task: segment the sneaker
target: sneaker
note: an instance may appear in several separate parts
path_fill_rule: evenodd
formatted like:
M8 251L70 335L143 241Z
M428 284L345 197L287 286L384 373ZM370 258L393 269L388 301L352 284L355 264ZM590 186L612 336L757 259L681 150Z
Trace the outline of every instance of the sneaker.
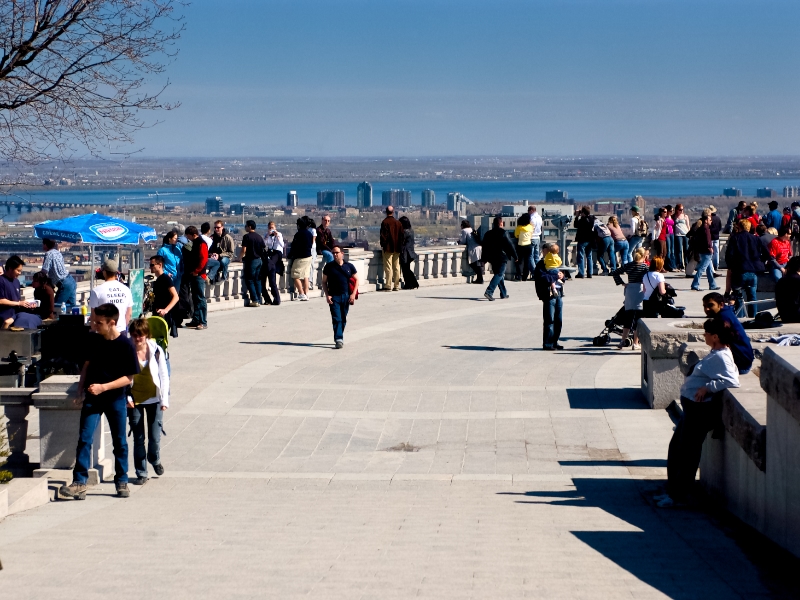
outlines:
M148 480L148 477L141 477L137 476L137 477L130 479L129 478L129 483L133 485L141 486L145 484Z
M400 291L400 288L398 287L396 287L391 290L395 292Z
M199 330L204 330L208 328L207 325L200 324L196 326L195 325L194 329Z
M343 348L344 344L342 340L336 340L335 343L335 348L338 349L339 349Z
M505 296L500 296L500 299L508 299L510 296L510 294L506 294Z
M129 497L130 493L127 483L116 483L116 492L117 496L121 498L125 498Z
M65 485L59 488L59 495L65 497L72 498L76 500L85 500L87 488L87 485L73 481L69 486Z
M543 345L542 350L547 351L554 351L557 349L553 346L544 346Z
M691 287L691 290L694 291L699 291L697 292L701 291L700 288Z
M719 286L715 286L717 287L710 287L709 289L712 291L720 290L722 288Z
M585 276L588 278L592 278L593 276L591 274L589 275Z
M575 276L576 279L580 279L584 278L584 275L579 273Z
M637 351L641 350L641 345L639 344L634 343L633 345L632 343L632 349L633 351Z
M302 301L308 301L308 296L304 294L302 294L299 296L299 300Z
M191 322L183 326L186 328L197 328L199 324L200 323L193 322Z
M487 292L485 292L484 295L485 298L490 301L494 301L494 297Z
M160 464L156 464L158 465L153 465L154 470L156 475L161 476L162 476L164 472L164 467Z
M555 344L554 347L557 350L563 350L564 348L564 346L563 345Z

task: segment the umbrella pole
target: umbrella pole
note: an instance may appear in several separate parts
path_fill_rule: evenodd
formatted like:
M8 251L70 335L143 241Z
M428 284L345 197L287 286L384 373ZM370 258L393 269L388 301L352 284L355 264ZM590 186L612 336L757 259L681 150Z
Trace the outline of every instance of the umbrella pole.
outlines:
M90 293L93 289L94 285L94 277L95 273L94 266L95 260L94 245L90 245L90 261L91 265L90 270Z

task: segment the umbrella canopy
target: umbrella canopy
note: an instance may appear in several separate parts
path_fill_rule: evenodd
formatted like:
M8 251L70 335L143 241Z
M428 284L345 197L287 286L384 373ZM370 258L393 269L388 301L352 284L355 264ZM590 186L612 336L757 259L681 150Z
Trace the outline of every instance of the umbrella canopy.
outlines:
M157 239L157 234L154 228L96 213L71 217L59 220L45 221L34 226L34 233L37 238L58 241L96 245L117 245L126 244L135 245L141 242L149 242Z

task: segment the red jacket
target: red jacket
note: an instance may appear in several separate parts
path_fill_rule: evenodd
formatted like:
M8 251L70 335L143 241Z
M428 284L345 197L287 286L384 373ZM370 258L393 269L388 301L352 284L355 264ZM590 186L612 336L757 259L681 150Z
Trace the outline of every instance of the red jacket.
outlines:
M208 260L208 248L203 238L199 236L192 241L192 249L189 254L187 263L185 268L187 272L194 276L202 275L205 279L205 271Z

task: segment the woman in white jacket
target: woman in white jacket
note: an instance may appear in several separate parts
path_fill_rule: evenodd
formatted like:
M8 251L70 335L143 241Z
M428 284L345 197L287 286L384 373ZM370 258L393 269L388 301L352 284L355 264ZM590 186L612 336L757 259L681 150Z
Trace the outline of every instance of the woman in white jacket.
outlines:
M134 440L134 448L133 453L136 478L129 481L132 485L143 485L148 479L147 461L151 463L157 475L162 475L164 470L160 460L160 442L162 431L163 412L169 407L169 373L165 353L149 336L150 332L147 320L139 318L129 324L129 334L136 350L141 372L134 377L128 400L128 416ZM148 447L145 451L145 423L147 429Z
M461 234L459 243L466 245L468 259L468 263L475 273L476 277L473 283L478 284L483 284L483 265L481 260L482 254L482 247L472 234L473 232L468 221L464 220L461 223Z
M670 442L668 454L668 493L655 497L659 507L667 508L682 504L686 501L694 484L701 457L702 446L707 434L721 424L722 406L721 392L726 389L739 387L739 371L736 366L729 346L733 340L733 332L727 323L718 317L705 322L704 327L705 342L711 349L710 353L696 364L681 388L680 397L683 413Z

